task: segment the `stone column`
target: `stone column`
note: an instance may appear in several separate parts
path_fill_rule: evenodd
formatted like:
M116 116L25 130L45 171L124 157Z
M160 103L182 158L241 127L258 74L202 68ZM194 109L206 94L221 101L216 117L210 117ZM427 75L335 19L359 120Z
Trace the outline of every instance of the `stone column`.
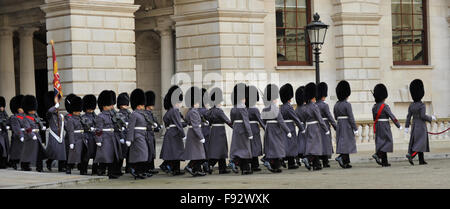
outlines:
M15 88L14 62L13 43L13 28L0 28L0 96L3 96L8 104L11 98L16 95Z
M20 93L25 95L27 94L36 95L35 86L35 73L34 60L33 37L33 33L39 29L36 28L22 28L19 30L20 44Z
M161 38L161 95L161 99L164 97L171 85L171 79L174 72L174 53L173 38L172 21L167 17L165 18L161 18L157 20L158 27L157 30L159 31Z

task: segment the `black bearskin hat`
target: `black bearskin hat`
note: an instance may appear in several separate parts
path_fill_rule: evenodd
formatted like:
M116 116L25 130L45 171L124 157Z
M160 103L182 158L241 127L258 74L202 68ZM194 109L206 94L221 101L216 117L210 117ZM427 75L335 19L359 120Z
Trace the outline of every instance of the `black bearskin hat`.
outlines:
M339 101L343 101L344 100L351 95L351 90L350 85L347 81L343 80L339 82L336 88L336 94L338 98Z
M195 105L197 103L201 105L202 103L202 90L199 88L195 86L189 88L186 93L185 105L188 107L194 107L194 103Z
M117 100L116 93L114 91L110 90L109 92L111 99L112 97L113 104L111 105L116 105L117 104Z
M114 105L114 102L115 98L111 92L112 91L105 90L101 92L98 98L98 106L101 111L103 110L102 106L107 106Z
M21 102L21 105L25 113L27 113L31 111L37 111L38 105L37 101L35 97L36 96L31 95L27 95L25 96L24 96Z
M273 84L268 84L265 89L264 94L264 95L263 99L265 103L275 100L279 98L279 89L277 85Z
M4 97L0 96L0 107L6 107L6 102Z
M316 84L312 82L310 83L309 83L305 86L304 93L304 98L307 103L309 103L311 99L315 98L317 93Z
M146 105L146 95L143 90L138 88L138 89L133 90L130 97L130 98L131 107L134 111L138 105Z
M259 93L257 88L255 87L257 86L250 85L252 86L248 86L248 88L246 98L246 106L248 107L252 107L256 105L256 104L259 100Z
M385 85L380 83L381 84L377 84L374 88L373 94L376 103L382 102L384 100L388 97L388 93L387 89Z
M164 98L164 107L167 111L168 110L173 107L173 106L175 103L179 103L183 101L183 93L180 87L175 85L168 90L168 92Z
M55 92L53 91L48 91L45 96L44 104L46 109L47 110L52 107L55 106Z
M87 95L86 94L83 98L83 111L91 110L95 110L96 109L97 101L95 96L91 94Z
M129 106L130 102L130 98L128 94L129 93L124 92L120 94L119 94L117 98L117 107L120 108L120 106L124 105Z
M319 82L318 89L318 98L316 99L321 99L323 97L327 97L328 95L328 87L326 83L325 82L321 82L320 84Z
M145 93L145 100L146 98L145 106L154 106L155 104L155 100L156 96L154 92L152 91L148 91L146 92Z
M70 107L70 111L72 111L68 113L78 112L81 112L82 110L83 105L82 100L82 98L78 96L75 95L72 99L71 97L70 103L71 101Z
M246 85L242 83L239 83L234 86L233 91L231 95L232 103L233 105L237 105L242 99L245 99L246 95L247 86Z
M211 104L215 106L219 104L223 101L223 93L221 89L217 87L212 89L211 88L210 95L210 100Z
M202 107L206 107L206 104L210 104L209 95L207 91L207 89L203 88L201 89L202 93L202 101L201 105Z
M303 86L301 86L297 88L295 93L295 97L297 106L299 106L303 105L305 101L304 98L304 91L305 87Z
M17 114L18 112L17 101L17 97L19 96L14 96L10 101L10 106L9 104L10 109L13 114Z
M409 87L411 95L411 98L412 96L414 102L418 102L421 101L424 96L425 92L424 91L424 85L421 79L416 79L411 82Z
M74 94L69 94L65 99L65 108L67 112L71 113L73 112L72 109L72 101L75 96L76 98L76 95Z
M284 85L280 88L279 94L280 92L280 96L282 103L284 103L288 102L288 100L292 99L294 95L293 88L291 84L288 83Z

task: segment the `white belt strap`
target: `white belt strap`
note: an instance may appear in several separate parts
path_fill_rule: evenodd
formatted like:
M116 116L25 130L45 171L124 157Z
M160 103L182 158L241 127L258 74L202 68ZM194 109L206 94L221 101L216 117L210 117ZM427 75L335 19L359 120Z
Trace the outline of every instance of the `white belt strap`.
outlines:
M278 121L276 120L270 120L266 121L266 123L278 123Z
M193 128L193 126L189 125L188 128ZM198 125L199 128L201 128L201 125Z
M234 123L243 123L243 120L235 120Z
M111 129L102 129L103 132L114 132L114 129L110 128Z
M84 133L84 130L74 130L74 133Z
M329 119L327 118L321 118L325 121L327 121Z
M36 133L40 131L39 129L32 129L32 132Z
M226 125L224 124L211 124L212 127L223 127Z
M309 121L311 122L306 122L306 125L310 125L320 123L317 121Z
M137 130L141 130L146 131L147 129L147 127L136 127L133 129Z
M379 122L389 122L389 119L378 119Z
M51 130L53 129L49 129L50 134L54 137L57 142L61 144L62 143L62 139L56 134Z
M295 121L292 120L284 120L285 123L291 123Z
M172 124L167 127L169 128L173 128L177 126L173 124Z
M260 122L256 121L250 121L249 123L253 124L251 123L255 124L258 124Z
M25 129L23 128L21 128L20 131L25 131Z
M337 119L348 119L348 116L338 116Z

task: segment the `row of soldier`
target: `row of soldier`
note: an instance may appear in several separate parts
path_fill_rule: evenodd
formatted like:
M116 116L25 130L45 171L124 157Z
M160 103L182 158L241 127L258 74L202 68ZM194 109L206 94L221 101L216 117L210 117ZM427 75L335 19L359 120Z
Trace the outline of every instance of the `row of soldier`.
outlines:
M6 106L4 100L0 98L0 117L3 121L0 132L0 167L4 168L8 165L16 169L19 162L22 170L31 171L30 163L35 163L37 171L43 172L43 160L47 159L46 163L48 170L52 170L52 161L58 160L58 171L69 174L76 164L82 175L87 174L89 160L93 159L92 174L107 175L111 178L117 178L122 175L122 167L126 158L125 171L137 178L144 179L158 173L154 164L156 156L155 133L165 128L164 139L159 157L164 160L160 167L162 171L175 175L185 174L180 168L180 161L189 161L184 170L194 176L202 176L212 174L214 166L218 164L219 174L229 173L229 166L235 173L250 174L259 170L259 157L268 170L275 173L282 172L281 167L296 169L303 164L309 170L319 170L330 167L329 160L334 152L330 132L332 126L336 131L336 153L340 155L335 159L342 168L352 168L349 155L357 152L355 136L357 129L351 105L347 100L351 93L350 84L346 81L340 81L335 89L338 101L334 107L334 118L326 101L328 88L326 83L321 83L317 86L313 83L297 88L295 92L291 84L286 84L279 88L273 84L268 84L261 95L265 106L261 112L256 106L260 96L258 88L240 83L235 86L231 95L233 105L229 119L221 108L224 98L220 88L214 88L209 91L195 87L189 88L185 96L179 86L171 86L164 98L163 105L166 110L163 120L164 125L160 125L152 113L155 102L155 94L151 91L145 92L136 88L129 97L127 93L122 93L116 98L115 92L106 90L100 93L97 103L95 95L87 95L82 98L72 94L65 98L65 107L68 113L64 115L59 112L59 98L50 91L46 100L50 103L46 117L49 128L45 147L39 133L47 129L36 114L37 106L36 98L30 95L14 97L10 102L10 108L14 115L8 118L4 110ZM407 117L405 132L409 131L410 121L413 117L410 143L407 158L412 165L413 159L418 154L420 164L425 164L423 152L429 152L428 138L425 121L437 120L434 116L425 116L425 106L421 101L424 94L424 88L421 80L415 79L410 85L410 91L414 102L410 106ZM389 119L391 119L398 128L402 128L385 101L388 96L387 89L383 84L377 84L372 92L376 103L373 107L376 153L372 156L382 167L388 167L387 153L393 151L393 141ZM225 125L232 128L231 146L229 150ZM184 117L180 110L183 103L189 108ZM12 131L10 146L8 140L8 128ZM97 116L94 111L97 105L101 112ZM296 110L291 104L295 95ZM264 131L264 138L260 134L261 127ZM283 105L277 105L280 98ZM115 104L120 111L114 109ZM228 166L226 158L230 158ZM130 104L133 111L129 111Z

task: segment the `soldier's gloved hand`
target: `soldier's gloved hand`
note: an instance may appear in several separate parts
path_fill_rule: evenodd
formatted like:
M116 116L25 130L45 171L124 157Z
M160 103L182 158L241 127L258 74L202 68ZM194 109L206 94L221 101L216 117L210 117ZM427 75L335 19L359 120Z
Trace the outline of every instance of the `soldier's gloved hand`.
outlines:
M24 141L24 137L21 137L20 140L22 143Z
M32 138L33 140L37 140L37 136L33 136Z
M69 146L71 150L72 149L73 151L74 147L74 144L70 144Z
M120 139L120 143L123 144L125 143L125 140L124 139Z
M43 126L42 129L42 131L45 131L47 129L46 126Z
M9 130L10 130L10 126L6 126L6 129Z
M56 103L55 106L55 108L59 108L60 104L59 106L59 103Z
M209 121L206 121L204 122L206 126L209 126Z
M287 135L288 138L292 138L292 134L289 132Z
M305 134L306 133L306 129L305 129L300 133Z
M355 132L354 130L354 135L359 135L357 134L359 133L357 129Z
M399 130L402 130L404 128L401 126L400 125Z
M431 116L433 121L436 121L437 119L435 115L433 115Z
M121 131L124 131L125 129L125 127L123 127L122 126Z
M132 146L131 145L131 142L130 141L126 141L127 148L128 147Z
M247 138L251 140L253 139L253 136L251 136L249 137Z
M186 141L187 137L186 136L182 138L184 144Z
M99 147L103 146L102 145L102 143L99 142L95 144L98 146Z
M404 132L406 133L404 134L408 134L409 130L409 128L405 128Z
M203 145L205 143L205 139L201 139L200 141Z
M125 124L127 128L129 123L127 122L125 122L125 123Z
M95 130L94 126L93 128L92 126L90 129L91 132L94 132Z
M330 131L328 131L324 134L329 135L330 135Z

